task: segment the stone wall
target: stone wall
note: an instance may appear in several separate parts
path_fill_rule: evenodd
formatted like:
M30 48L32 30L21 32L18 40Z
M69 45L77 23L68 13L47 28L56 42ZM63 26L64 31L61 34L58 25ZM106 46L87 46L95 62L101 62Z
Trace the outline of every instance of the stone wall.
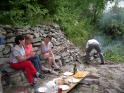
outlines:
M70 41L66 39L64 33L63 33L58 25L54 24L55 25L42 25L35 27L23 27L23 28L7 26L0 26L0 39L1 37L0 46L0 64L7 62L8 60L10 50L11 46L12 48L14 44L14 39L16 35L20 34L24 34L24 35L28 33L32 34L34 36L33 43L34 51L37 51L38 50L38 46L42 43L41 42L46 35L48 35L48 34L53 36L52 40L53 46L54 44L54 49L53 49L56 56L56 59L60 59L60 62L61 60L63 64L66 63L72 63L78 61L76 62L80 62L80 58L81 54L79 49L78 48L74 46L74 44L70 42Z

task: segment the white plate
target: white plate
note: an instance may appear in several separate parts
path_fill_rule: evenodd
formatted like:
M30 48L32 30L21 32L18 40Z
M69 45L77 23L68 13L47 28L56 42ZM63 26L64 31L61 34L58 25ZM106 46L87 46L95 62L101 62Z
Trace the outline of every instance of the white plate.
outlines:
M65 90L68 90L70 87L67 85L59 85L59 88L62 88L63 92Z
M76 83L80 81L79 79L73 78L69 78L68 81L72 83Z
M37 91L43 93L47 92L46 91L46 87L39 87Z
M69 76L74 74L71 72L66 72L62 74L66 75L64 76Z

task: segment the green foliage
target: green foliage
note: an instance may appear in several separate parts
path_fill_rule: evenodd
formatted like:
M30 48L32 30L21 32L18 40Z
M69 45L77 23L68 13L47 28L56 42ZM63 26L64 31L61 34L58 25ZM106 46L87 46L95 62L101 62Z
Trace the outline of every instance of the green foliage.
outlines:
M0 16L0 23L4 24L19 25L17 26L28 25L32 25L34 26L36 24L45 23L44 21L48 20L46 21L52 20L53 22L57 22L61 27L65 33L68 38L77 45L81 45L85 43L86 43L87 39L91 36L94 30L94 28L92 24L96 23L99 18L104 7L105 1L103 0L83 0L83 2L80 0L40 0L2 0L0 1L2 5L0 5L1 9L0 10L1 15ZM3 7L9 7L9 9L3 9Z
M45 16L48 12L48 10L47 9L43 7L43 5L38 4L37 0L8 0L7 6L8 4L10 8L9 12L8 10L6 10L0 11L1 12L0 19L0 23L5 24L20 25L29 25L27 24L33 25L39 23L40 23L43 18L43 16Z
M124 60L124 54L123 50L124 50L123 42L120 38L120 40L113 41L112 39L106 37L106 39L103 39L107 42L104 42L103 49L104 47L104 52L106 60L110 60L114 62L123 62Z
M102 11L104 6L103 1L104 3L104 0L98 1L100 0L84 0L83 2L80 0L74 1L76 0L70 0L72 1L68 0L66 1L64 0L54 0L54 4L56 5L56 12L53 17L53 20L61 25L62 29L64 30L67 37L71 40L77 45L80 45L86 43L87 39L90 37L94 30L94 28L91 24L91 23L95 23L98 17L101 13L100 11ZM89 8L91 5L96 6L90 10L90 8ZM95 9L95 10L93 13L92 10L93 10ZM54 9L51 11L54 11L55 7Z
M100 22L100 29L104 30L102 31L104 32L108 35L109 35L115 38L115 37L122 36L124 35L124 12L123 8L119 8L118 6L114 6L112 9L104 13L104 14Z
M80 45L84 45L90 36L91 37L98 32L98 28L96 31L96 25L100 18L103 12L103 11L106 1L104 0L59 0L0 0L0 14L1 12L0 19L0 23L3 24L8 24L16 26L21 26L32 25L32 26L43 23L48 22L55 22L59 24L67 37L69 39L74 43L79 46ZM108 34L112 34L114 36L123 35L124 31L124 10L120 8L116 7L113 8L113 9L104 14L102 18L98 27L100 27L104 32ZM124 61L124 54L120 54L123 49L123 48L124 47L120 48L115 47L106 51L105 52L105 57L107 60L118 61Z
M99 41L101 45L101 49L104 55L106 61L107 60L114 62L124 62L124 51L123 53L124 48L124 44L122 39L120 38L119 38L115 40L114 40L110 37L102 33L95 34L96 37L95 38Z
M119 54L118 49L114 49L113 47L113 51L108 50L105 54L105 59L108 60L115 62L124 62L124 55L123 57L124 53L123 55ZM120 49L119 49L119 50L123 51Z
M3 2L7 7L7 4L10 8L9 12L6 8L3 12L3 10L1 10L0 21L2 23L16 25L29 25L27 24L33 25L41 22L44 18L53 19L53 21L59 23L65 32L68 38L70 39L77 44L86 42L86 41L90 35L91 31L92 33L93 27L89 24L96 22L96 21L102 10L104 6L104 0L98 1L100 0L84 0L83 2L80 0L66 0L68 1L62 0L41 0L43 1L37 0L7 0L7 2L2 0L2 4Z

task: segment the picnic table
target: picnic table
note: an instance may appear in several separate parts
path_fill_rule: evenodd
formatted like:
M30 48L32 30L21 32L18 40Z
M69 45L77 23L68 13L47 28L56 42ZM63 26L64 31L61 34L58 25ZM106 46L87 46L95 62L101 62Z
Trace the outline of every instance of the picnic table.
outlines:
M46 93L46 91L49 93L58 93L55 88L55 91L54 89L57 84L58 88L61 88L62 86L62 93L68 93L77 85L90 73L86 71L78 71L74 76L73 74L74 73L68 72L72 74L71 75L65 75L63 72L62 75L61 75L57 78L55 78L52 80L48 82L47 81L46 87L39 87L38 90L39 90L38 93L41 93L41 91L44 93ZM78 72L82 73L81 74L80 76ZM64 85L64 89L63 87Z
M73 83L69 83L69 89L61 92L64 93L68 93L77 85L90 73L86 71L82 71L80 72L85 73L82 77L76 78L80 80L77 82L73 82L75 83L71 82ZM67 79L69 78L73 78L75 76L68 76Z
M49 88L48 87L49 90L48 91L52 92L50 93L55 93L55 91L51 89L54 87L51 87L55 85L51 85L55 83L56 86L57 84L58 88L62 88L62 93L68 93L77 85L90 73L86 71L77 71L77 72L74 76L73 73L69 72L65 73L67 72L63 73L62 72L62 76L61 74L58 78L55 78L47 83ZM72 74L69 74L70 73Z

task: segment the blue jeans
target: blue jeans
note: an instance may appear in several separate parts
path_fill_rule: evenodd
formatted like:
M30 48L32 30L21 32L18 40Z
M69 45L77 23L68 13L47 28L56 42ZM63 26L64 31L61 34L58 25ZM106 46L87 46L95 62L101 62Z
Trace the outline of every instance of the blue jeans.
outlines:
M41 75L42 65L40 61L41 61L41 58L37 55L34 56L29 58L29 59L33 64L34 66Z

